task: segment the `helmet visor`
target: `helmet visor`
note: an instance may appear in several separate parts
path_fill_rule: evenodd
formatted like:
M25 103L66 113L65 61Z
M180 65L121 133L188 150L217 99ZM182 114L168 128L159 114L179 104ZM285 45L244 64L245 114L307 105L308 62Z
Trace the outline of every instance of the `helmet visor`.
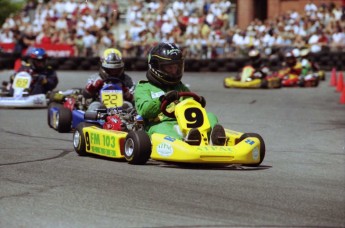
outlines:
M122 74L123 70L123 67L119 68L103 68L107 74L111 77L118 77Z
M44 59L32 59L32 65L37 69L42 69L44 68L46 64L46 60Z
M179 80L181 78L184 68L184 66L183 61L171 61L173 62L165 63L160 64L159 69L159 70L165 74L168 78L175 79Z

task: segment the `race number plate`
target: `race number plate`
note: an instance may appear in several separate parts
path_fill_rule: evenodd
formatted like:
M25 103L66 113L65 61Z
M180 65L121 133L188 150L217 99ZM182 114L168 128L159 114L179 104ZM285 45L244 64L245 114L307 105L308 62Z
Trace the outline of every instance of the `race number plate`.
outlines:
M182 132L185 134L189 131L188 129L194 128L198 128L201 132L209 129L210 125L207 114L204 108L201 108L201 105L197 102L192 99L185 99L176 106L175 110L176 118L178 122Z
M102 102L106 107L106 108L110 108L121 107L123 104L123 97L122 90L104 90L101 92L101 96Z
M20 73L16 74L13 84L14 89L15 88L24 89L29 88L31 82L31 78L30 74L29 74L25 72L18 72Z

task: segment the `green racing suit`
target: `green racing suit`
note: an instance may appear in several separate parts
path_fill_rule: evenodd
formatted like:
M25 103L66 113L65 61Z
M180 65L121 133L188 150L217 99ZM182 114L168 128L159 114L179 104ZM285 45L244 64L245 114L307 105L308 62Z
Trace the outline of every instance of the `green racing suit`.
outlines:
M147 81L140 81L136 86L134 91L135 107L139 115L143 116L145 123L145 129L151 138L152 133L158 133L165 134L178 139L182 138L174 128L177 123L176 119L165 116L160 110L161 103L159 99L161 96L172 90L175 90L179 92L189 92L190 90L181 82L175 86L171 86L168 88L160 88L151 83ZM212 113L207 112L207 114L211 127L218 123L218 119L216 115Z

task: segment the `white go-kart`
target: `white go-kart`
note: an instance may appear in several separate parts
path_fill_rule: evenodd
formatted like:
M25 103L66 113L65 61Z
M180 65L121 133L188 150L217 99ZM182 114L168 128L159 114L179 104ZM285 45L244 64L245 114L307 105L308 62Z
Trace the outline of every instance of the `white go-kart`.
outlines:
M0 107L13 108L42 108L47 107L47 101L46 94L29 95L28 90L32 81L32 77L29 73L22 71L23 72L18 72L15 76L12 86L13 90L13 95L11 96L9 95L9 91L3 88L1 90L0 103Z

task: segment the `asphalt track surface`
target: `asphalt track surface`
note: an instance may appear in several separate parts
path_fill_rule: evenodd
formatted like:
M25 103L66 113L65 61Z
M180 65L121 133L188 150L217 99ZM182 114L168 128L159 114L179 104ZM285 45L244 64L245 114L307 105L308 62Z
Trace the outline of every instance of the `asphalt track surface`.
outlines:
M335 92L335 88L329 85L329 77L316 88L286 88L274 90L243 90L223 88L223 78L229 74L223 73L185 73L183 81L189 84L192 90L206 98L207 102L206 109L218 115L221 123L227 128L242 132L255 132L262 136L266 144L266 156L261 166L254 168L232 166L219 168L201 167L181 167L150 160L145 166L134 166L124 162L94 157L80 157L73 150L71 133L61 134L49 128L46 119L47 109L0 109L0 228L17 227L176 227L345 227L345 105L339 104L340 94ZM58 89L63 90L75 87L83 87L91 72L76 72L60 71ZM137 81L145 78L144 72L127 72ZM0 76L1 81L8 78L10 71L1 71Z

